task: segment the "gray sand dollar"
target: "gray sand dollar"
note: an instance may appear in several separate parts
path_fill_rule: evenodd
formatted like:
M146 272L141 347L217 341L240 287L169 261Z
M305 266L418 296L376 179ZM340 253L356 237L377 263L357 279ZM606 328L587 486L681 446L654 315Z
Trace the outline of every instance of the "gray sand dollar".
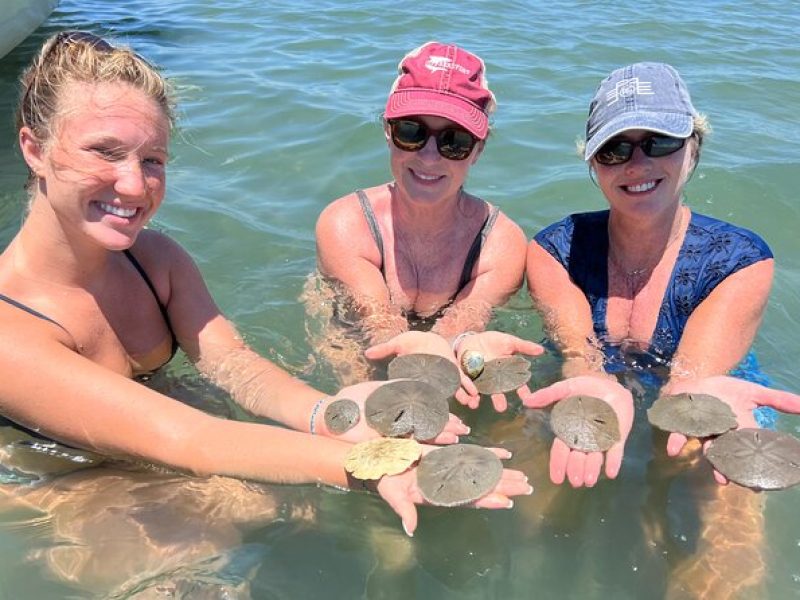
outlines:
M550 415L551 427L556 436L567 444L570 448L585 452L606 451L615 443L620 440L620 433L618 420L616 414L608 403L595 397L578 395L566 398L556 403Z
M370 426L386 436L398 437L410 434L416 440L429 440L435 438L444 428L449 418L449 408L447 400L438 389L425 382L408 379L403 379L388 382L372 392L365 402L365 417Z
M477 500L491 491L500 480L503 468L501 462L493 452L479 446L467 444L456 444L431 451L422 457L417 468L417 480L421 494L429 503L440 506L457 506Z
M453 396L460 385L460 375L457 365L442 356L420 353L399 356L393 359L388 366L387 373L389 379L412 379L428 383L439 389L445 397Z
M337 435L342 434L349 430L357 424L360 419L360 410L358 404L352 400L348 399L339 399L330 403L325 410L324 417L325 423L328 430Z
M482 372L474 381L476 387L481 394L489 394L510 392L529 382L531 376L530 369L530 362L521 356L514 356L494 359L486 362Z
M649 422L660 429L671 432L677 432L690 437L706 437L720 434L736 427L738 422L730 406L718 398L707 394L689 393L660 396L647 412Z
M730 480L747 487L760 490L777 490L797 485L800 481L800 440L787 433L755 428L746 428L725 433L712 441L706 455L711 464L721 473Z

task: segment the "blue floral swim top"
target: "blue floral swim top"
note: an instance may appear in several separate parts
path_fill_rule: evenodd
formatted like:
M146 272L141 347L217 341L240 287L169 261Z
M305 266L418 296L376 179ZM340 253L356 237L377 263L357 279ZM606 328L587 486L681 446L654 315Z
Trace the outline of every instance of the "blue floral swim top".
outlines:
M768 245L755 233L708 216L693 213L661 306L649 351L668 362L675 352L690 315L718 284L737 271L755 263L773 257ZM606 314L608 299L608 228L609 210L575 214L549 226L537 234L534 239L567 270L573 282L584 292L591 307L595 334L601 340L607 340Z

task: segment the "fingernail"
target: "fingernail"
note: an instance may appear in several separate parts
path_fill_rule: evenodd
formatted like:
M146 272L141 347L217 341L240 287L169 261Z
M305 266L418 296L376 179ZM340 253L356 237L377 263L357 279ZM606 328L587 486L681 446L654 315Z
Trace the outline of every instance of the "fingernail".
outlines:
M513 500L510 500L510 498L506 506L506 509L510 509L513 508L514 504Z
M467 435L471 432L471 428L467 426L465 426L465 435Z
M402 526L404 530L404 531L408 537L413 537L413 532L409 532L409 530L408 530L405 522L403 520L402 522Z
M532 485L529 485L529 487L525 495L532 495L532 494L534 491L534 489Z

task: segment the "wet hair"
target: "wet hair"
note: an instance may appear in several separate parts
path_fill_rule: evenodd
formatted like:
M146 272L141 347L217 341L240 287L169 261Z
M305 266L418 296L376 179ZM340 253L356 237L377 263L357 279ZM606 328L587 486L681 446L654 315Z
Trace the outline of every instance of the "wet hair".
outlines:
M173 100L171 87L156 67L128 48L114 46L102 38L91 33L80 31L69 31L56 34L48 39L20 78L20 99L16 116L17 132L23 127L29 127L40 143L47 144L53 139L55 132L54 127L62 112L61 98L66 87L73 83L102 84L127 84L140 91L153 100L163 111L172 127L174 121Z

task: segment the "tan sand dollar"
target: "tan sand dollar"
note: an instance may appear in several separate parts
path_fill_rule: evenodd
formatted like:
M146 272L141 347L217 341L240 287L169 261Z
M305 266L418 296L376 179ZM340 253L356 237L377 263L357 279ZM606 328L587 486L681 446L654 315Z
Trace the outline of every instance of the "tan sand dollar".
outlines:
M340 435L346 432L356 425L360 419L360 410L358 405L355 401L348 399L339 399L330 403L325 410L324 418L327 429L336 435Z
M421 455L422 446L413 439L379 438L355 444L349 451L345 460L345 468L353 477L363 480L376 480L386 475L395 475L403 472L415 463Z

